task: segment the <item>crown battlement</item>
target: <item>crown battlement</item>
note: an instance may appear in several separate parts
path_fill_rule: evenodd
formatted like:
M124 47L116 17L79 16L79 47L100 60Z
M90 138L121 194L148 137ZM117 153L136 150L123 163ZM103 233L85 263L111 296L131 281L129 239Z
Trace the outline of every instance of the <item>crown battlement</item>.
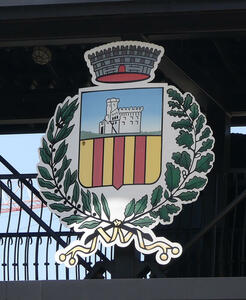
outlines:
M164 52L163 47L149 43L129 41L122 41L120 42L111 43L91 49L85 53L85 60L86 60L92 75L92 81L95 83L117 83L143 81L147 82L154 78L154 72L156 69Z
M90 60L92 64L102 60L117 56L139 56L151 58L155 60L157 60L158 56L162 53L160 52L162 51L148 47L135 46L131 45L127 45L125 46L109 47L108 49L100 50L102 51L97 51L94 53L87 55Z

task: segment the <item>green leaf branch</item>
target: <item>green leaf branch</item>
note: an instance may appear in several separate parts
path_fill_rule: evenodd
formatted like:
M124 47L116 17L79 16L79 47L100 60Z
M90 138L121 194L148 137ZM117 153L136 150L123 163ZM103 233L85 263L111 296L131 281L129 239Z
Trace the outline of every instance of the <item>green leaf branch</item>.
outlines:
M205 117L200 111L198 106L190 94L183 95L175 89L170 88L167 92L171 100L167 102L170 108L168 114L173 117L180 119L172 122L171 126L180 133L176 138L176 142L183 151L173 153L172 158L173 162L166 163L165 181L167 189L164 192L161 186L156 187L153 191L149 203L146 195L136 202L134 198L126 207L125 210L125 217L124 222L132 224L141 227L148 227L154 223L158 218L164 222L170 222L172 216L177 215L181 210L182 204L188 203L197 199L199 192L207 183L207 179L204 175L196 176L200 173L205 174L212 168L212 164L214 160L214 155L211 151L214 145L214 141L210 127L206 125ZM141 206L141 213L135 208Z
M71 133L75 125L69 125L74 116L74 114L78 107L77 98L69 103L69 99L65 104L59 105L54 118L51 119L47 132L47 140L43 138L40 150L40 156L42 161L45 166L38 166L39 173L38 180L40 187L47 189L41 192L45 198L52 201L50 208L56 211L58 216L62 217L64 212L71 212L71 215L67 214L62 219L67 225L80 224L79 229L86 228L92 229L97 227L103 222L111 224L110 217L110 212L107 201L103 193L100 200L96 194L92 194L88 191L86 192L79 186L77 170L76 169L73 173L70 168L71 159L68 159L66 155L68 147L66 139ZM106 218L103 218L103 212Z

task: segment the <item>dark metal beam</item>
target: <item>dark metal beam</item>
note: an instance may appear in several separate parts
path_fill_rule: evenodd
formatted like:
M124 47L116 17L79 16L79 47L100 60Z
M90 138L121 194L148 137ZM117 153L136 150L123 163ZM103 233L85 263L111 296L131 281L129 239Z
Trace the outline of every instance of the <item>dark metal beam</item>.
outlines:
M198 241L208 232L220 221L230 212L238 205L241 201L246 199L246 189L238 196L226 207L210 222L196 235L193 238L193 239L184 246L183 252L185 252L190 248Z
M15 6L1 7L0 14L0 36L1 46L16 45L36 44L40 42L49 44L49 40L53 44L56 42L65 44L71 41L83 42L83 39L96 39L95 41L102 43L102 39L116 39L120 34L135 33L143 33L146 35L165 35L173 37L182 35L191 38L200 34L223 34L226 32L228 34L246 32L246 25L245 21L246 13L246 4L242 1L195 1L196 0L176 1L172 0L169 1L95 1L65 4ZM54 0L53 3L58 3Z

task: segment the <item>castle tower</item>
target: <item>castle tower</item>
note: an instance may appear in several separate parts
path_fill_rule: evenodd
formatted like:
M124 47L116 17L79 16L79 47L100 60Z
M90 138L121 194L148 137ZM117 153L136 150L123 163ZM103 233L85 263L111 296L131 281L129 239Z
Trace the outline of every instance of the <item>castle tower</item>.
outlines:
M109 98L108 100L107 98L106 104L107 102L106 113L109 116L111 116L111 112L112 112L117 109L118 109L118 103L120 100L116 98Z

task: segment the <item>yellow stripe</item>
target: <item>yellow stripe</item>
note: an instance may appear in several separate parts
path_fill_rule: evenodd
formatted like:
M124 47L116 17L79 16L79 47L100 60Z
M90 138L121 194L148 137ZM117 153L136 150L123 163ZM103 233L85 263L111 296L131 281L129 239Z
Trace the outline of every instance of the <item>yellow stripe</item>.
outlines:
M92 177L93 157L93 140L91 139L89 140L84 140L80 141L80 155L79 174L79 178L82 185L86 187L91 187L92 185Z
M125 150L124 169L124 184L133 184L134 165L134 155L135 141L135 137L131 136L127 136L129 137L125 137Z
M157 180L160 175L161 157L161 136L147 136L146 155L146 175L145 182L148 183L153 183Z
M112 185L112 181L113 163L113 138L105 138L104 141L104 151L103 170L103 185Z

